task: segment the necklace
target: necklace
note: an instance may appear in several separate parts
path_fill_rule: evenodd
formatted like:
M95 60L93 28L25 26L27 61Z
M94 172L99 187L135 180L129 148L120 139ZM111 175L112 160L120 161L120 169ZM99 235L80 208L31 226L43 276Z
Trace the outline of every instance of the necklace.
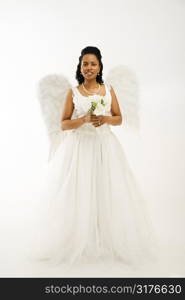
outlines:
M99 86L98 91L95 93L89 92L85 87L83 83L82 82L82 86L84 90L85 92L86 90L86 93L93 95L97 94L100 90L100 86L101 87L99 83Z

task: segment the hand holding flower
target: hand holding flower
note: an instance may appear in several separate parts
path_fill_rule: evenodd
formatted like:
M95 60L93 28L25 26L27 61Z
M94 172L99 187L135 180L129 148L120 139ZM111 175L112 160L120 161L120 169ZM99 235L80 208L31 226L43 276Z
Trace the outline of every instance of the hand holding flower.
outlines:
M103 125L105 122L105 116L106 110L108 107L107 103L103 101L105 100L101 98L96 100L91 101L91 105L89 109L87 114L85 115L84 119L85 123L92 123L93 126L96 127Z
M86 123L90 123L98 121L98 116L95 115L90 112L88 112L84 117L84 122Z
M93 121L92 125L96 127L103 125L105 122L104 123L105 119L104 121L105 117L106 116L100 115L98 116L95 117L97 118Z

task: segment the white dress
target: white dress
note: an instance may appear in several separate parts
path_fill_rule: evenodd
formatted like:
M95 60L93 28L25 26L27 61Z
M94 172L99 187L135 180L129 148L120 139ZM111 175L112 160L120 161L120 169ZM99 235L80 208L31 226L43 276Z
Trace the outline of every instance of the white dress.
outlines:
M89 122L77 128L72 130L66 130L66 135L49 164L46 182L42 196L41 208L38 212L39 226L37 223L37 237L35 241L41 259L45 259L54 264L97 261L114 260L130 264L141 264L145 261L155 259L155 240L151 223L143 196L129 165L122 146L108 123L96 128ZM77 88L73 86L73 99L76 117L84 115L87 111L87 103L90 98L82 95ZM106 95L102 97L111 105L111 95L108 86L106 86ZM109 110L106 115L112 115Z

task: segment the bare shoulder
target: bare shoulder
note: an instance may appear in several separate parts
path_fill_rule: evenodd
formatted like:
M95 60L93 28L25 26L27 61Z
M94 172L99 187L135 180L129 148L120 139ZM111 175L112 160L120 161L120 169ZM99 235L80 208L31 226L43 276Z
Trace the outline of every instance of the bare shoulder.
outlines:
M114 102L117 101L117 97L114 89L111 84L110 86L109 84L109 87L110 93L112 97L112 101Z
M115 92L113 87L111 86L113 85L109 85L110 90L111 94L115 96Z
M72 88L68 88L66 92L66 97L72 95L73 91L72 92Z
M112 99L111 106L111 110L113 117L114 115L121 116L121 112L118 101L116 94L113 87L110 85L109 84L110 88L110 92Z
M73 88L71 87L70 89L69 87L66 93L66 97L67 99L71 99L71 101L74 95Z
M69 88L67 92L66 97L64 103L64 107L63 107L61 120L63 121L67 119L70 119L72 115L74 108L73 97L72 92L72 88Z
M73 96L74 98L73 92L73 88L71 87L67 89L69 90L66 91L65 101L65 104L67 105L71 104L69 105L73 104Z

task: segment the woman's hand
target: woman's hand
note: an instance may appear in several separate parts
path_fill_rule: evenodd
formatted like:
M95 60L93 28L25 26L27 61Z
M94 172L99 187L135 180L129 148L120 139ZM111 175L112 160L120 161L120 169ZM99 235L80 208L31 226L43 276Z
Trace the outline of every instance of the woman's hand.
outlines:
M104 116L100 115L99 116L95 116L94 120L93 120L92 124L94 127L98 127L104 124Z
M88 123L91 122L91 115L93 115L89 112L82 118L84 119L84 123Z
M100 125L104 124L104 116L100 115L101 116L96 116L96 115L89 112L84 116L84 122L87 123L93 123L91 124L95 127L102 126Z
M84 117L84 121L85 123L89 123L93 122L97 120L97 116L93 114L90 112L88 112Z

